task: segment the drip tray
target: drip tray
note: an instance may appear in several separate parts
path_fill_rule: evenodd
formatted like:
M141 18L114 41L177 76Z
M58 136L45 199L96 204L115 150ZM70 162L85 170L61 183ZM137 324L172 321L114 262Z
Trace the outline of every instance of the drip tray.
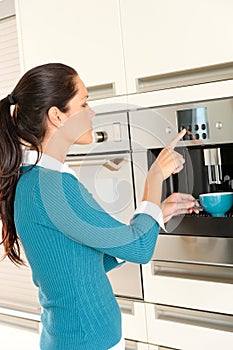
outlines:
M203 211L198 214L193 213L189 215L182 216L178 216L171 219L166 225L167 233L161 229L161 234L165 234L169 233L169 234L182 235L207 236L212 237L220 237L233 238L233 211L227 212L226 217L220 218L216 217L212 217L207 213Z

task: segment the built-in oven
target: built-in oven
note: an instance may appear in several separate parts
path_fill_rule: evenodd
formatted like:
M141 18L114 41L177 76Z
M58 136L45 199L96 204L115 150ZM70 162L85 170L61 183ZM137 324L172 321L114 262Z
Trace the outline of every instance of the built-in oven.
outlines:
M144 294L148 326L148 341L153 344L180 349L231 349L233 342L233 305L232 301L233 287L233 207L222 217L212 217L203 210L198 214L181 215L171 219L166 226L167 232L161 230L152 261L142 267ZM160 151L178 131L185 127L189 131L175 149L182 154L186 161L184 169L178 175L172 175L163 185L163 200L174 192L192 193L197 199L200 193L224 191L233 192L233 98L219 100L201 101L196 103L155 108L139 109L129 113L136 195L136 201L139 202L142 196L146 173Z
M76 172L78 179L82 182L97 201L108 213L123 223L129 223L135 209L134 183L133 178L132 158L130 145L129 134L128 116L127 112L113 112L102 114L98 113L93 119L93 125L95 142L89 145L72 145L69 150L66 160L67 164ZM130 298L143 299L143 292L141 278L141 266L137 264L127 262L122 266L109 272L108 275L115 294L117 296Z

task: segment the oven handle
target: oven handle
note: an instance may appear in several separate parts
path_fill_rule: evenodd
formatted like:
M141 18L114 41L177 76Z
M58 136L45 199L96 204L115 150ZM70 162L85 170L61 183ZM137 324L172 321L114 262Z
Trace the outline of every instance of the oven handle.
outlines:
M93 159L73 160L68 160L66 163L67 165L71 167L76 166L93 166L98 165L106 167L108 170L112 171L116 171L120 170L123 165L125 161L125 159L123 158L114 158L110 159L104 158L100 158L102 159Z

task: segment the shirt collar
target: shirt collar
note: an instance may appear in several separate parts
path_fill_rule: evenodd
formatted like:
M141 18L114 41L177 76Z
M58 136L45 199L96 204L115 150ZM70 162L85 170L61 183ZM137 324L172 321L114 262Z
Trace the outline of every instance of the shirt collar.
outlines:
M57 171L62 172L69 173L76 177L76 175L74 171L65 163L63 163L52 157L44 153L42 153L41 157L37 165L48 169ZM24 150L23 153L23 160L22 165L24 166L28 165L32 165L36 163L38 153L34 150Z

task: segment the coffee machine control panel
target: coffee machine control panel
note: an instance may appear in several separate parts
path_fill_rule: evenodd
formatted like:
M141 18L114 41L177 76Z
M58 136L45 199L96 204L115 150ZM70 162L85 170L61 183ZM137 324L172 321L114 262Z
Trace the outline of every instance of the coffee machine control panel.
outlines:
M209 126L207 116L207 108L205 107L196 107L198 108L187 109L177 110L177 121L178 129L179 131L183 129L183 128L187 129L187 132L185 136L184 135L184 140L195 140L200 139L204 140L209 139Z

